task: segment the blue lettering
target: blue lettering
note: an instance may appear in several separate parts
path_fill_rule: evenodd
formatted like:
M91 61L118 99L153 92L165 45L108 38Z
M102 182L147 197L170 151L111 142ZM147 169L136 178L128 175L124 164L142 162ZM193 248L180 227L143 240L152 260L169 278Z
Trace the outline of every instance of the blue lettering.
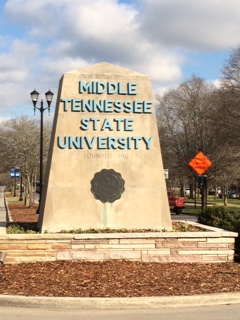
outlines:
M69 149L72 149L74 147L76 149L80 149L84 148L82 146L82 141L81 137L78 137L80 136L74 138L70 136L69 137Z
M64 112L68 111L68 103L71 102L71 99L61 99L61 102L63 102L63 110Z
M127 93L127 91L124 91L122 88L122 83L118 83L118 94L126 95Z
M116 108L113 110L117 113L123 112L122 111L122 102L119 100L118 100L114 102L114 107Z
M57 138L57 145L60 149L64 149L68 147L67 138L65 137L63 138L64 142L61 142L61 138L59 135Z
M100 120L100 118L90 118L90 119L93 123L93 130L96 131L97 129L97 122L101 121Z
M83 100L82 101L82 109L81 107L82 112L89 111L87 112L92 112L93 107L92 104L93 100L87 100L89 101Z
M148 138L144 137L136 137L138 136L130 137L119 137L119 138L111 136L109 137L95 137L79 136L75 137L69 136L62 137L58 136L57 139L57 146L61 149L85 149L83 148L93 149L94 147L97 149L118 149L123 150L127 149L129 150L133 149L138 150L141 140L142 142L141 144L142 148L145 144L146 150L149 150L153 141L153 137Z
M105 110L103 111L111 113L113 112L112 107L113 101L111 100L105 100Z
M126 149L127 145L126 138L120 137L118 140L119 145L118 148L119 149L123 150Z
M83 118L82 120L81 118L80 124L81 122L80 129L85 131L89 129L89 124L88 126L89 118Z
M72 102L71 111L74 112L79 112L81 111L80 106L80 104L81 100L75 99L73 99Z
M133 113L142 113L142 101L134 101L134 106Z
M113 94L117 92L117 88L118 88L116 83L112 82L109 82L108 85L108 94Z
M130 151L131 147L131 138L127 138L127 149L129 149Z
M143 101L143 113L146 113L151 114L152 112L152 102L150 101Z
M82 92L87 91L89 94L94 93L96 92L92 92L92 85L93 83L91 81L86 84L83 83L85 82L80 81L79 84L79 93L84 93Z
M85 140L87 145L89 149L92 149L94 144L95 144L97 138L95 137L94 136L91 141L90 138L86 137L85 137Z
M121 130L121 128L120 124L123 122L124 122L125 119L121 118L114 118L113 121L116 122L116 130L119 131Z
M133 119L129 118L128 119L124 119L124 131L133 131L132 122L133 124Z
M104 100L98 100L100 101L96 100L93 100L93 110L95 113L98 109L99 112L104 112Z
M90 81L86 83L80 80L79 85L79 93L81 94L85 92L89 94L101 94L105 92L110 95L117 93L123 95L127 95L125 94L131 95L135 95L137 94L136 89L137 84L135 82L131 82L126 84L126 90L123 89L123 84L120 82L117 83L113 82L103 82L99 81L99 82L94 81Z
M107 141L107 149L117 149L116 142L117 142L117 138L113 137L109 137Z
M97 82L97 86L96 91L97 94L101 94L105 92L106 90L106 84L103 82Z
M106 149L107 147L107 143L106 145L107 141L106 142L107 138L105 137L98 137L98 149Z
M139 149L139 141L143 138L139 137L132 137L132 139L134 142L134 149L137 149L135 150Z
M130 101L125 101L123 104L124 108L124 112L127 113L131 113L132 112L132 108L131 103Z
M137 94L136 89L137 84L132 82L131 82L127 84L128 92L129 95L136 95Z
M146 149L149 150L152 142L153 141L153 137L150 137L148 140L146 137L142 137L143 142L146 144Z
M96 86L97 83L94 81L92 83L92 93L95 94L97 89Z
M107 129L111 131L113 131L113 128L111 124L110 125L110 120L106 118L106 120L105 118L102 126L101 131L103 131Z

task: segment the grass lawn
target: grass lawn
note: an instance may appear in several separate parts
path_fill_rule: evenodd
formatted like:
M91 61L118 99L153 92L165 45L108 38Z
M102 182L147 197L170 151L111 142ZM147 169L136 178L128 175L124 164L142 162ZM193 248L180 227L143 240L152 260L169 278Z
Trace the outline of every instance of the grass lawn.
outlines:
M185 210L184 208L182 212L183 214L198 215L201 211L201 199L197 199L196 202L196 209L195 206L195 200L193 199L185 198ZM214 198L214 196L208 196L207 203L208 206L224 206L224 204L223 199L219 198ZM228 199L227 202L227 206L225 207L237 208L235 209L240 209L240 199Z
M15 197L13 196L11 192L5 192L6 201L9 202L18 202L19 200L19 195L18 195Z
M199 205L196 209L193 205L187 205L186 203L185 207L186 208L182 210L182 214L195 215L196 215L200 214L201 210L201 208Z
M193 199L185 198L185 209L182 210L182 213L185 214L194 215L198 215L201 211L201 199L197 199L196 204L196 209L195 206L195 200ZM218 198L214 198L214 196L208 196L207 203L207 205L212 206L224 206L223 199ZM227 206L233 208L240 209L240 199L228 199ZM18 202L19 200L19 195L15 197L12 196L11 192L6 192L5 194L7 203L8 202Z

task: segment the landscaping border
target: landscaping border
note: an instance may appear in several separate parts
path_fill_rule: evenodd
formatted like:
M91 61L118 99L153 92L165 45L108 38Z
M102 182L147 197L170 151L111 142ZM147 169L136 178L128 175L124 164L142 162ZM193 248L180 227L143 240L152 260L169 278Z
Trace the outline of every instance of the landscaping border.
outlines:
M203 262L201 263L234 261L234 250L235 238L239 236L237 233L207 226L193 222L186 221L187 223L205 229L205 231L189 232L159 232L137 233L107 233L85 234L12 234L0 235L0 252L5 256L4 263L24 263L45 262L63 260L101 261L117 259L144 262L157 262L161 263L168 262Z

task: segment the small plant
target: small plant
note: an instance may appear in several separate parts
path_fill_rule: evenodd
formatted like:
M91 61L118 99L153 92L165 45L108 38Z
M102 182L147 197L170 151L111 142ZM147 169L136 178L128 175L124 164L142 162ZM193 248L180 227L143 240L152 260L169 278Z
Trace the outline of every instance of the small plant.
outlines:
M9 223L6 229L8 234L32 234L39 233L39 231L36 225L36 223Z
M112 228L99 229L89 228L91 229L84 230L80 229L66 230L61 230L59 233L84 234L95 233L93 234L100 233L136 233L153 232L160 232L163 230L153 229L127 229L123 228L119 229L110 229Z
M173 224L173 232L191 232L206 231L206 230L197 226L192 225L186 222L176 222L174 223Z
M140 233L163 232L169 232L164 229L163 230L155 229L125 229L127 228L115 229L108 228L102 229L97 229L91 228L86 230L78 229L66 230L62 230L56 233L63 234L89 234L112 233ZM7 234L35 234L40 232L38 228L36 223L9 223L7 227ZM181 222L173 222L172 227L172 232L190 232L207 231L204 229L187 223ZM51 234L51 232L45 231L44 234Z

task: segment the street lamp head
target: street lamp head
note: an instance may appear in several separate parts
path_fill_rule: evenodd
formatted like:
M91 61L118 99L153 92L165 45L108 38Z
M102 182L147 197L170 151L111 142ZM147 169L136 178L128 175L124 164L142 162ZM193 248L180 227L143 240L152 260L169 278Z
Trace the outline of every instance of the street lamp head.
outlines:
M34 91L30 93L31 97L34 107L35 107L38 99L39 94L34 88Z
M53 98L53 96L54 94L49 90L45 93L45 94L48 105L49 109Z

